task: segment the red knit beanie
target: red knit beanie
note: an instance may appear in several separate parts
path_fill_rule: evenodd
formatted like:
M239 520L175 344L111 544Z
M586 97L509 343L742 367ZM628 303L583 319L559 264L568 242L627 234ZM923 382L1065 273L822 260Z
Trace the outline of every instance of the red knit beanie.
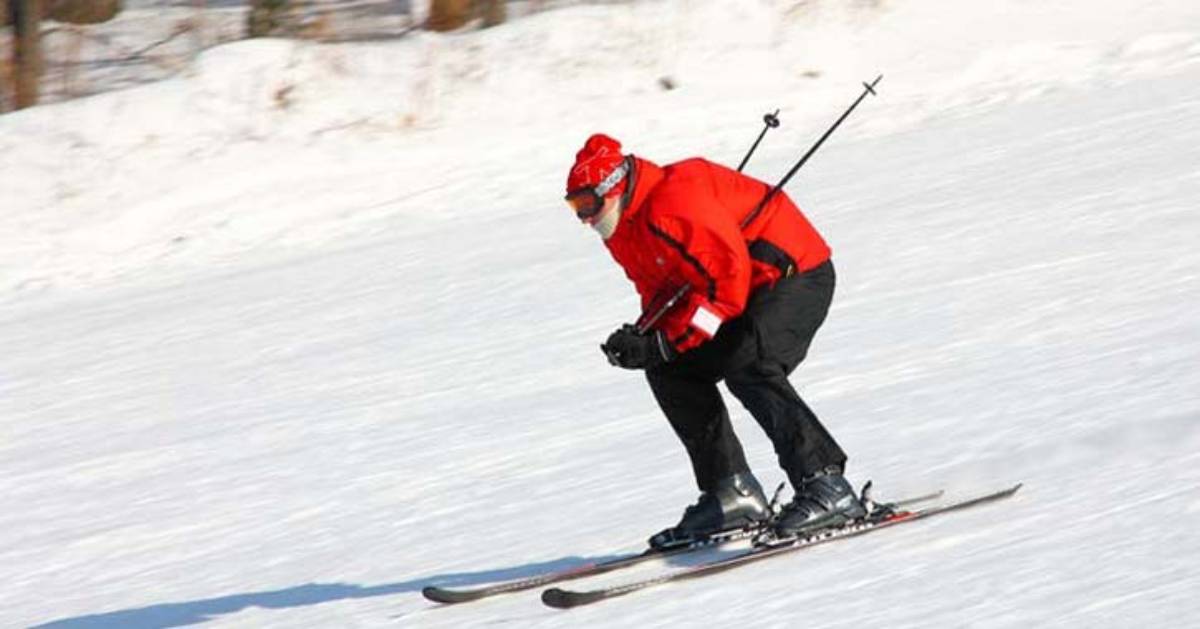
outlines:
M578 151L575 161L567 179L566 191L570 193L586 187L595 187L623 163L624 158L621 152L621 144L616 140L606 135L597 133L589 137L582 148ZM626 184L623 178L604 195L609 196L623 192Z

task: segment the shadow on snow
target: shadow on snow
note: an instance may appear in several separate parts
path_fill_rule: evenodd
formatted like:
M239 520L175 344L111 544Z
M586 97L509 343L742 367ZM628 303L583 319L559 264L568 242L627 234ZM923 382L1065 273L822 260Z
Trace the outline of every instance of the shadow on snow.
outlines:
M30 629L96 629L100 628L153 629L184 626L202 623L222 615L232 614L253 607L275 609L303 607L338 601L419 592L426 586L435 585L446 587L470 587L492 582L523 578L545 572L563 569L584 563L604 561L615 557L609 556L586 558L575 556L551 561L486 571L444 574L395 583L372 586L337 583L312 583L280 590L248 593L191 601L158 604L144 607L55 620Z

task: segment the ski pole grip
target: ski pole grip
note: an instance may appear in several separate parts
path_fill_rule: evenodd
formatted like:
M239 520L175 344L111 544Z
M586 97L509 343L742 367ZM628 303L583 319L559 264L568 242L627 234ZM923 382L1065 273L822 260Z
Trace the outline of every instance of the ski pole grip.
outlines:
M764 123L764 127L751 147L737 168L738 173L742 171L757 148L768 130L780 126L780 122L778 118L779 109L776 109L774 113L768 113L763 116Z

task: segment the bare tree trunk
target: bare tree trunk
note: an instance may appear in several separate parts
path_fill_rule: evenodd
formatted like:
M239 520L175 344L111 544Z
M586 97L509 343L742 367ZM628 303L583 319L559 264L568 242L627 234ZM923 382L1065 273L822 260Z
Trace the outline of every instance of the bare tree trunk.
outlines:
M427 28L436 31L447 31L461 28L470 18L471 0L431 0Z
M486 28L496 26L504 23L506 19L506 0L480 0L480 9L483 20L483 27Z
M14 37L15 107L20 109L36 105L39 97L39 82L42 72L42 59L40 41L40 30L41 0L9 0L11 17L14 28Z

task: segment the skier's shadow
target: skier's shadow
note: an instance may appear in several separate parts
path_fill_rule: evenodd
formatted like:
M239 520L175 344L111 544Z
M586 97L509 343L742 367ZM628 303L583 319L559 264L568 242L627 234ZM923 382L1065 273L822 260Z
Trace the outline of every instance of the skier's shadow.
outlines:
M254 607L273 609L295 608L337 601L418 592L427 586L469 587L497 581L523 578L541 573L616 558L612 556L583 557L573 556L549 561L491 570L442 574L395 583L372 586L338 583L311 583L280 590L246 593L192 601L158 604L145 607L61 619L34 626L29 629L158 629L196 624Z

